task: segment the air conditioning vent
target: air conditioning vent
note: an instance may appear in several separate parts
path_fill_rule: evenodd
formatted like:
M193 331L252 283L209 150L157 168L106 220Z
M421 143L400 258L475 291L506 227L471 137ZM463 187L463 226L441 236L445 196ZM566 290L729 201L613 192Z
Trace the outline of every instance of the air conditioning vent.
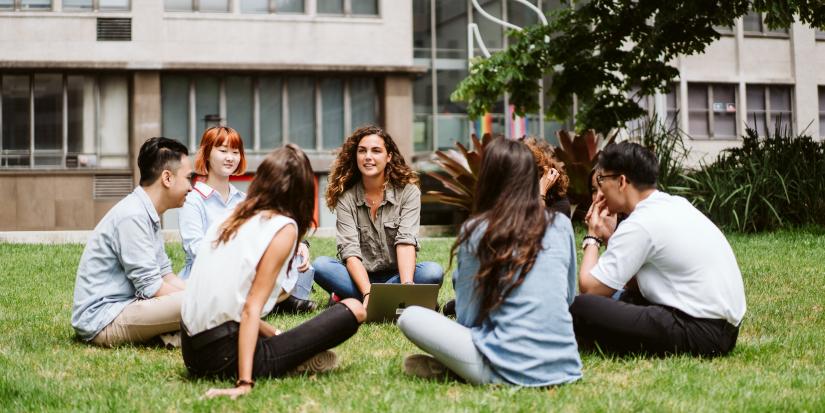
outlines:
M134 186L131 175L94 175L93 194L94 199L120 199L131 193Z
M131 27L132 23L131 18L97 18L97 41L131 41Z

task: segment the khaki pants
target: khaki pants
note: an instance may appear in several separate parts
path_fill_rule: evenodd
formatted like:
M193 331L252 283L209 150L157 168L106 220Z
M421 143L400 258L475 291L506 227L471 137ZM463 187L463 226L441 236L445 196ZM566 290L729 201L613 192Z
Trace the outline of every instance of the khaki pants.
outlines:
M181 314L181 307L183 296L183 291L144 300L138 300L126 306L123 310L115 319L93 338L92 343L100 346L111 347L127 343L141 343L165 333L174 332L180 330Z

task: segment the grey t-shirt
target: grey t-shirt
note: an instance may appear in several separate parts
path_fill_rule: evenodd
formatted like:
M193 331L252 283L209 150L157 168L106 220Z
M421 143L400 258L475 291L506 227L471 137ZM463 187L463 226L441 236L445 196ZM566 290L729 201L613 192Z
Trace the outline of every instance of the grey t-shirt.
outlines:
M420 222L421 194L419 188L413 184L408 184L403 188L396 188L388 185L385 191L384 200L378 208L374 221L370 215L370 207L366 204L363 185L359 182L347 191L339 198L336 208L336 240L339 260L343 263L350 257L359 257L368 273L384 271L397 271L396 246L400 244L414 245L419 250L417 238Z

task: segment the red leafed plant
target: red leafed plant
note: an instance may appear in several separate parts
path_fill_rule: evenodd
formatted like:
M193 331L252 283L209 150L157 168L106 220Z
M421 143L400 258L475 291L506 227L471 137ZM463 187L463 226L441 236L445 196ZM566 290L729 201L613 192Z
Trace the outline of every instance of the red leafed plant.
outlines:
M441 171L433 172L427 172L427 175L439 181L448 192L434 191L428 191L422 198L422 202L436 202L455 206L466 211L471 211L475 188L483 157L485 147L492 139L492 135L488 133L482 136L481 141L474 133L471 137L473 149L469 151L461 142L456 142L457 150L452 149L445 151L435 151L433 162L440 166Z

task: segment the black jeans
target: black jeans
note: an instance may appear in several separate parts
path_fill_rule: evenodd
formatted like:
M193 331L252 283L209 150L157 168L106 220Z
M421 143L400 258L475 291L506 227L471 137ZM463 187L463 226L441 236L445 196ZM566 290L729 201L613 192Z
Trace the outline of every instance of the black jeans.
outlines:
M254 355L253 368L253 377L275 377L283 375L320 352L334 347L344 342L357 332L359 324L353 313L343 304L338 303L322 313L294 328L276 336L258 339ZM187 335L183 327L181 344L184 362L190 374L197 377L210 376L237 378L238 370L238 335L239 323L230 321L219 326L192 336Z
M621 355L625 354L642 353L655 355L676 354L687 354L710 357L725 355L734 348L738 336L739 328L730 324L726 320L695 318L675 308L648 303L638 292L624 292L618 301L608 297L585 294L577 296L570 308L577 340L581 350L593 350L596 346L604 352Z

